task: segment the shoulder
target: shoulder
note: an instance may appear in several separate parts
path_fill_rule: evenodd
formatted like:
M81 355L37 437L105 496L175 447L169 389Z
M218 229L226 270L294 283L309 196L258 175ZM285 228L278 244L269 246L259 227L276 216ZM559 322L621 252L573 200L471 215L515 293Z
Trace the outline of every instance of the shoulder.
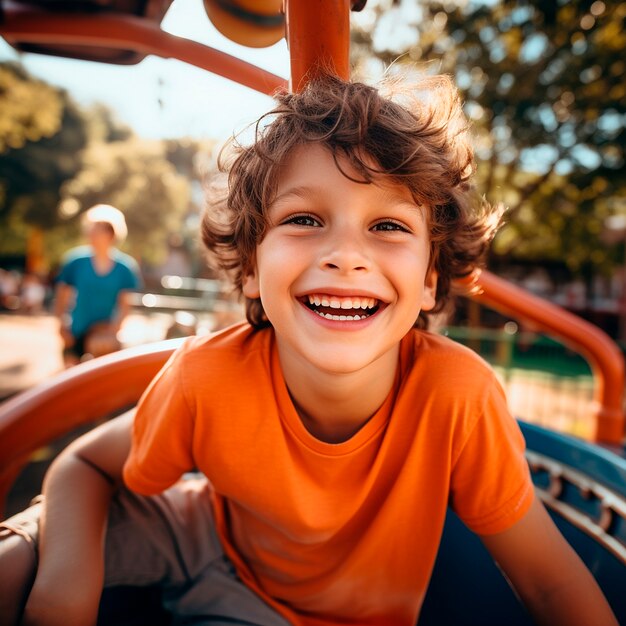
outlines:
M134 272L139 272L139 267L137 261L131 256L115 248L112 252L112 258L117 264Z
M80 263L89 260L93 255L91 247L87 245L79 246L71 249L64 254L61 260L61 265L64 267L68 265L73 264Z
M61 260L59 271L56 280L60 283L74 284L79 279L81 275L89 271L89 266L93 255L90 246L81 246L72 249L65 253Z
M206 335L193 337L187 340L178 350L178 361L188 376L199 380L203 377L218 374L222 377L229 374L242 376L252 374L260 368L268 367L273 339L273 332L271 328L260 330L256 330L246 322L241 322L228 327L220 331Z
M403 347L403 353L408 356L409 367L418 371L424 376L445 381L446 386L455 385L464 388L470 385L474 385L478 382L487 382L495 378L494 371L486 361L474 351L445 336L425 331L414 330L408 338L408 345Z
M504 392L492 368L476 353L446 337L422 331L416 331L402 347L403 366L401 394L405 409L414 415L417 410L424 420L427 415L431 427L454 434L453 439L458 442L464 440L478 420L487 415L498 414L508 414Z

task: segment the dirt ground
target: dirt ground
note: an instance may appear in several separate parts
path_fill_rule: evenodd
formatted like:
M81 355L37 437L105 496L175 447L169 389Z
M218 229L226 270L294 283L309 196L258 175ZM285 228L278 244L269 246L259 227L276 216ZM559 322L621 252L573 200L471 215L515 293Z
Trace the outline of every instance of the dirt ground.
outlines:
M59 371L63 368L60 337L57 332L57 321L52 316L42 315L29 316L21 315L0 315L0 399L30 387Z

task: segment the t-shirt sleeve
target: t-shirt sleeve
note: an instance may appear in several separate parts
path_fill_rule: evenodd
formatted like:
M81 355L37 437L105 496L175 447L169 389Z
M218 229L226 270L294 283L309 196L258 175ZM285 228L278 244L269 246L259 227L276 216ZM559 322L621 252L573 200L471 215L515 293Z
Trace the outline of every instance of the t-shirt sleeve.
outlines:
M78 266L78 259L69 257L65 259L63 263L60 271L56 278L56 283L63 283L72 286L76 286L76 274Z
M534 490L527 462L524 456L525 442L519 426L508 410L503 390L494 377L485 390L484 403L481 411L459 448L453 461L450 504L455 512L473 532L484 535L497 533L508 529L526 514L534 497Z
M133 426L131 450L123 471L124 482L132 490L145 495L158 494L173 484L186 472L195 468L192 451L193 427L193 416L186 399L182 373L185 350L184 345L176 351L151 383L139 401Z
M124 266L123 281L122 279L121 289L126 290L136 290L142 288L142 282L140 270L134 259L130 259Z

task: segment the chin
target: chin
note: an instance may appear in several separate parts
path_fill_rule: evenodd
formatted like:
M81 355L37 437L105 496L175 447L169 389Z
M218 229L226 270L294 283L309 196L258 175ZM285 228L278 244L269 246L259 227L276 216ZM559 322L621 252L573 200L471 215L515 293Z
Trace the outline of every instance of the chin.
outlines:
M319 356L313 360L317 368L330 374L350 374L362 371L377 360L374 356L369 357L362 355L354 355L352 350L350 354L343 354L339 351L328 358L320 359Z

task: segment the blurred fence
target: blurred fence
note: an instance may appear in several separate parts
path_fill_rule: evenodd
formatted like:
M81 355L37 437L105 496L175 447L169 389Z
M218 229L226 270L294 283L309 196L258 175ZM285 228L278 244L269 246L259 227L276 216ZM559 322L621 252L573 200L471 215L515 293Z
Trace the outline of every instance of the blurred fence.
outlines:
M518 418L589 440L592 436L594 427L593 394L593 379L591 370L585 359L562 344L540 333L520 332L515 322L507 322L502 330L461 327L445 327L441 332L476 351L493 366L506 391L511 412Z
M218 280L184 277L173 275L166 275L161 278L160 284L150 291L130 293L130 301L134 314L128 317L122 329L120 339L124 348L149 342L216 331L244 318L244 310L241 302L232 292L230 285Z

